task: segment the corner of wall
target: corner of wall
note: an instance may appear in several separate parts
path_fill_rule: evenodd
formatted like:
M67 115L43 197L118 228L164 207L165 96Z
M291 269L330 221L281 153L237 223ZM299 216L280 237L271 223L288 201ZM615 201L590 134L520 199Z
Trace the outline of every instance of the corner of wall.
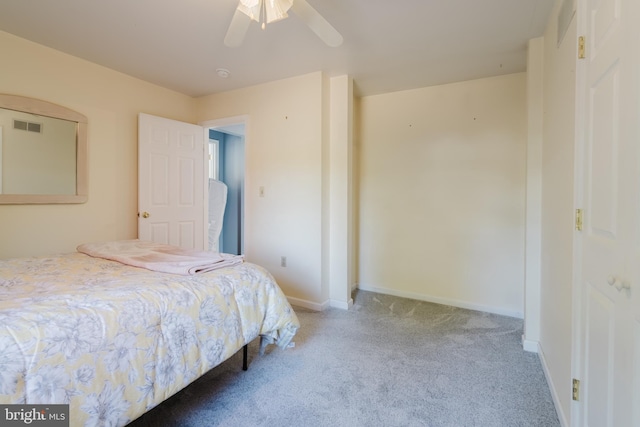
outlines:
M542 157L543 109L544 37L529 40L527 56L527 158L526 194L525 275L525 319L524 334L525 342L536 343L540 340L540 302L541 240L542 182Z
M329 98L328 121L329 125L328 140L328 194L327 206L328 210L328 237L329 285L329 296L332 302L336 302L341 306L348 308L351 293L350 289L354 261L353 252L354 241L353 236L353 147L353 83L351 77L347 75L342 75L331 78L329 84Z

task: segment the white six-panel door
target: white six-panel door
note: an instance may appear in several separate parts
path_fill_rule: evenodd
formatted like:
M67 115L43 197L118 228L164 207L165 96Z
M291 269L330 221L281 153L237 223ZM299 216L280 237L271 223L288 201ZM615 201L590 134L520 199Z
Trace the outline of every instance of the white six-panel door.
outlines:
M639 305L640 278L638 264L640 243L638 229L640 218L639 129L640 117L638 85L639 74L637 18L637 0L580 0L579 5L586 43L585 59L577 62L584 79L579 88L578 121L582 152L580 168L578 207L584 208L584 228L577 238L580 270L578 274L580 286L579 294L580 328L577 359L581 391L573 426L609 427L640 426L638 410L639 399L640 327Z
M206 135L204 127L140 113L139 118L138 187L138 237L143 240L147 240L189 248L204 250L206 229L205 212L205 202L204 151Z

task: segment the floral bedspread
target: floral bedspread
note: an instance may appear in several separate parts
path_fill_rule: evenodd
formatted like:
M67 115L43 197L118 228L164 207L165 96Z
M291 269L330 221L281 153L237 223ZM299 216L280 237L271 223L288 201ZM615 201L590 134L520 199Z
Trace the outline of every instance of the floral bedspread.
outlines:
M267 336L283 348L288 345L299 327L298 319L281 290L267 271L256 265L247 263L195 276L182 276L153 272L77 253L51 257L24 258L0 261L0 403L52 404L57 403L70 404L71 426L118 426L125 425L178 391L213 367L227 359L244 345L260 335Z

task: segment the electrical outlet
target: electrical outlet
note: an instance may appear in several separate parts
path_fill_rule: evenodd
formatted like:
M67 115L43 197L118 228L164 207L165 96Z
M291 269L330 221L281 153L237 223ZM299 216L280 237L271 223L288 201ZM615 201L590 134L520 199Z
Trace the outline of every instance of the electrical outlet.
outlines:
M287 260L286 256L281 256L281 267L287 267Z

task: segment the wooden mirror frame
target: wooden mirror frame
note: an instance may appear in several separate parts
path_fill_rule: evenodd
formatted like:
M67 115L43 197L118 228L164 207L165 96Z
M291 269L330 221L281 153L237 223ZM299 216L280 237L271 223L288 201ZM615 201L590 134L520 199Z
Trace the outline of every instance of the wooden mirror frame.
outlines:
M0 94L0 108L71 121L77 123L76 140L76 194L59 195L55 194L0 194L0 204L61 204L84 203L88 200L87 159L88 144L87 139L87 127L88 121L86 116L62 106L37 99L14 95Z

